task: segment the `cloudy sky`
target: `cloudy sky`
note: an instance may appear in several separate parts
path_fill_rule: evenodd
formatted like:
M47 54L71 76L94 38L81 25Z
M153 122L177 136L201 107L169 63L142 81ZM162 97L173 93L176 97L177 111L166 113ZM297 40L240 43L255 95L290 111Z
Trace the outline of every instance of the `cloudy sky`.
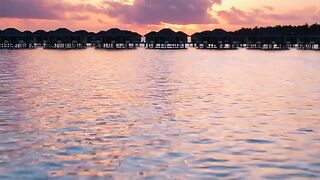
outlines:
M307 23L311 24L316 22L320 23L320 0L0 0L0 29L4 29L8 27L13 27L23 30L33 30L40 29L49 30L56 29L60 27L66 27L73 30L85 29L91 31L105 30L109 28L114 27L133 30L143 34L152 30L158 30L162 28L167 27L177 30L182 30L190 34L196 31L218 28L223 28L229 30L233 30L242 27L265 26L269 25L286 24L299 25Z

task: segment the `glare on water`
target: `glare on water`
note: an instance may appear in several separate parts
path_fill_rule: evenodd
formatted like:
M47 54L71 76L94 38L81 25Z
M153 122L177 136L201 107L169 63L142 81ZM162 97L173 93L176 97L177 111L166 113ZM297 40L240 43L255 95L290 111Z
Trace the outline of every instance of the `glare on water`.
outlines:
M319 52L294 50L274 52L248 50L224 51L190 49L177 51L163 51L139 49L126 51L114 51L96 50L91 48L84 50L66 51L35 49L37 50L0 50L0 178L26 178L35 179L52 177L65 178L84 178L137 179L144 178L167 179L232 178L320 178L320 59Z

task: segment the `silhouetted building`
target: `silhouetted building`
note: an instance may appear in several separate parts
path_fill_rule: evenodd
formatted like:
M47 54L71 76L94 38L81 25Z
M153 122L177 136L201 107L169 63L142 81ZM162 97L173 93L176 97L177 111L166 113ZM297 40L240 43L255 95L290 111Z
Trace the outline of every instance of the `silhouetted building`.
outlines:
M174 30L168 29L162 29L162 30L158 32L152 31L145 35L146 39L146 47L152 49L184 49L186 48L186 44L188 40L188 35L181 31L177 32L172 31Z
M47 49L81 49L86 48L86 41L80 41L84 39L84 38L77 34L65 28L61 28L54 31L49 31L47 34L46 42L44 43L44 47Z
M239 40L241 45L245 44L248 48L253 49L258 49L277 50L288 49L294 47L298 44L298 48L303 49L315 49L317 44L320 30L320 25L315 24L310 26L306 25L300 26L283 26L252 28L254 29L248 28L243 28L239 30L234 32L234 34ZM319 44L317 46L319 49Z
M297 40L298 48L304 50L312 50L316 49L320 50L320 32L311 32L307 35L300 35Z
M79 43L78 44L78 46L84 46L86 47L88 43L88 42L91 43L88 40L90 40L90 33L84 30L78 30L80 31L76 31L72 34L74 34L75 42Z
M288 39L288 36L282 35L281 33L275 32L270 33L270 32L263 31L257 32L255 32L248 37L246 39L246 44L247 48L252 49L271 50L288 50L291 43Z
M205 31L198 33L196 33L191 36L191 40L192 44L198 48L209 49L234 49L236 48L238 43L235 39L232 33L226 32L225 30L221 29L216 29L212 31Z
M34 32L33 35L34 40L35 44L35 46L43 46L46 41L47 43L48 37L48 33L46 31L42 30L38 30Z
M137 47L141 42L141 35L137 33L129 31L117 29L118 28L113 28L106 31L101 31L95 35L95 47L97 48L110 49L132 49Z
M9 28L2 31L1 30L0 37L0 48L11 49L12 49L33 48L34 46L32 35L33 34L29 31L21 32L18 30L13 28Z

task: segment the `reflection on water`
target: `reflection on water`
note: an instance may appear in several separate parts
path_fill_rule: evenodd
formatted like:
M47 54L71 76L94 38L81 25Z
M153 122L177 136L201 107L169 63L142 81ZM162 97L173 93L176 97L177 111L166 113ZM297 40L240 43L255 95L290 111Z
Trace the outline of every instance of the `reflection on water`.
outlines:
M0 178L46 178L50 177L75 178L86 178L135 179L144 178L167 179L232 178L320 178L320 57L318 52L301 51L271 52L240 50L236 51L211 51L191 49L179 51L156 51L140 49L131 51L107 51L90 49L75 51L38 50L0 51Z

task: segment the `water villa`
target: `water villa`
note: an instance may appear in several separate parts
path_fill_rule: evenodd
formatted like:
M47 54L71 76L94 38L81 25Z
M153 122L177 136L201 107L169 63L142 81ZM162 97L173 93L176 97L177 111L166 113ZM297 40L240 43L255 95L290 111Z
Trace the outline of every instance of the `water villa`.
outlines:
M320 34L320 25L316 24L310 26L306 25L302 26L278 26L274 27L252 28L254 29L247 28L243 28L233 33L238 40L242 46L245 46L250 49L269 50L286 50L292 48L298 47L298 49L308 49L315 50L320 48L320 44L319 40Z
M286 37L279 35L255 35L257 36L252 36L245 38L247 39L246 46L249 49L272 50L288 50L291 43L291 42L286 40Z
M95 37L95 47L99 49L133 49L140 45L142 36L139 34L134 32L121 30L116 28L115 28L104 31L100 31Z
M48 41L47 40L47 32L43 30L38 30L34 32L33 35L34 40L35 44L36 47L40 47L44 45L44 42Z
M18 30L12 28L8 28L0 32L0 49L17 49L34 48L34 45L32 32L28 31L22 32Z
M65 28L61 28L54 31L49 31L47 34L46 39L44 43L44 48L47 49L82 49L87 47L86 42L82 39L85 39L85 36L80 35L69 30Z
M297 41L298 47L298 49L303 50L320 50L320 32L315 32L307 36L302 36L298 37Z
M170 29L162 29L162 30L158 32L152 31L145 35L146 39L146 45L145 43L146 48L151 49L186 49L186 44L188 40L188 35L181 31L177 32L174 31Z
M235 32L234 34L240 44L240 46L244 47L244 46L248 48L248 49L267 50L287 50L295 45L291 44L296 40L289 38L289 36L279 32L275 32L270 30L261 29L263 30L256 30L246 31L246 30Z
M216 29L212 31L205 31L198 33L193 34L191 37L191 43L195 46L200 49L221 49L219 50L226 49L236 49L237 47L238 42L233 40L235 39L232 33L227 32L224 30L220 29Z

